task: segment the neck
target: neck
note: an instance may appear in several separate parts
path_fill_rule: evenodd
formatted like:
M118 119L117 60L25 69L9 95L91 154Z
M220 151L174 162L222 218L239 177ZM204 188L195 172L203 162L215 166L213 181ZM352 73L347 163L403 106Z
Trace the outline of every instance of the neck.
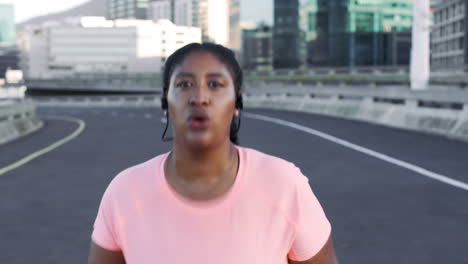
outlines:
M229 141L214 148L199 150L194 150L174 143L173 150L168 158L168 166L169 176L188 184L215 185L227 177L234 168L233 168L237 163L237 151L234 145Z

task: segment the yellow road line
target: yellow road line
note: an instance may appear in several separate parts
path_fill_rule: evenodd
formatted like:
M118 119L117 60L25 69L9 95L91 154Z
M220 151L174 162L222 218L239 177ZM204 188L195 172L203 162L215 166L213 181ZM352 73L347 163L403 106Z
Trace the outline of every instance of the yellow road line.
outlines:
M35 152L5 167L0 169L0 176L10 171L18 168L39 157L67 143L77 137L82 133L86 126L84 121L76 118L70 117L48 117L45 119L59 120L77 123L79 126L73 133L66 137L54 143L49 146Z

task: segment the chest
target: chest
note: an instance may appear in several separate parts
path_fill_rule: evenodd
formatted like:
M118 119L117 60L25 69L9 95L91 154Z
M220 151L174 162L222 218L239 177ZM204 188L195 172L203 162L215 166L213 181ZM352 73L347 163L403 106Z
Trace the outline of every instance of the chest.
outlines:
M287 255L293 239L294 233L293 228L283 213L274 206L244 201L211 213L189 212L172 207L161 209L156 213L144 218L135 218L127 222L123 229L127 230L121 240L127 244L122 246L128 263L190 263L194 264L201 263L233 263L283 264L287 263Z

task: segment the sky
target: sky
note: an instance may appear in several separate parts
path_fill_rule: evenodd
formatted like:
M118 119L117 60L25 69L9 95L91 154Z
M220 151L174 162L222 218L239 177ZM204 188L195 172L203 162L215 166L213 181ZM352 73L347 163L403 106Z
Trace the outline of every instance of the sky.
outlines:
M83 3L87 2L87 0L32 0L0 0L0 3L5 3L14 4L15 8L15 17L16 23L22 22L30 18L35 17L40 15L44 15L61 11L74 7Z
M12 3L15 7L15 18L17 24L33 17L63 11L89 1L87 0L15 0L0 0L0 3ZM241 6L243 19L249 20L271 22L272 24L273 18L272 2L275 0L241 0ZM246 2L248 2L248 7L246 6ZM305 0L299 0L302 2Z

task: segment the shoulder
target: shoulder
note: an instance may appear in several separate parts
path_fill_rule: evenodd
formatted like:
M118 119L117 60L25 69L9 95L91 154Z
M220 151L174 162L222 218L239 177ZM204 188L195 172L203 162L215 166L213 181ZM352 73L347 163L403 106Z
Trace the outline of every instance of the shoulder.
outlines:
M308 179L295 164L287 160L252 149L244 148L244 152L246 156L247 168L245 173L248 183L249 193L249 199L258 198L260 202L279 212L291 223L295 225L298 218L300 204L303 202L303 197L304 190L310 190Z
M248 148L242 148L246 157L246 166L245 173L251 186L265 195L265 196L275 200L280 199L287 200L294 199L297 195L298 190L304 185L308 185L308 179L295 164L279 157L264 153L260 151Z
M242 148L246 156L246 161L248 164L247 173L255 173L262 178L266 178L270 181L279 181L285 183L289 183L294 185L298 183L307 179L302 173L300 169L293 163L285 159L268 154L262 152L254 149L248 148Z
M133 192L140 192L149 187L152 186L150 182L155 180L160 165L163 159L166 154L161 154L146 161L135 165L128 168L122 171L115 176L106 189L106 193L113 196L116 195L127 195Z

